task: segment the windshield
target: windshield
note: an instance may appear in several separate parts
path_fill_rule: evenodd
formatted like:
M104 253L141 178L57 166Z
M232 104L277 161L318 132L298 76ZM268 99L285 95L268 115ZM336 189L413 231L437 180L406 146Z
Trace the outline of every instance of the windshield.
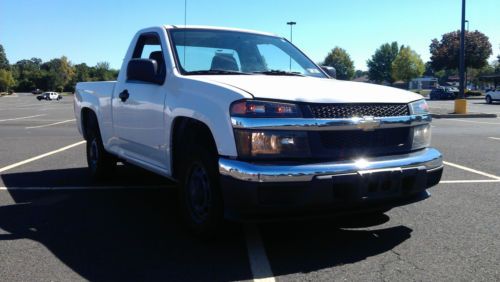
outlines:
M258 73L268 75L296 75L326 78L322 71L302 53L285 39L272 36L262 35L243 32L203 29L178 29L170 31L172 43L174 47L176 59L183 74L251 74Z

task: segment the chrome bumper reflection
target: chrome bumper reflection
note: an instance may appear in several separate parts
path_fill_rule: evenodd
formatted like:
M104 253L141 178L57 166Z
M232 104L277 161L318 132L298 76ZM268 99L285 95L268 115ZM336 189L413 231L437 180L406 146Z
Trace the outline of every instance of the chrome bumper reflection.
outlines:
M362 117L357 117L341 119L325 119L303 118L255 118L233 117L231 119L233 128L240 129L257 129L280 130L316 130L314 131L326 130L330 131L335 130L356 130L363 129L363 124L366 123L366 119ZM430 115L412 115L408 116L386 117L376 117L371 119L377 122L377 127L372 129L386 128L407 127L430 123L432 119Z
M372 158L348 161L321 163L297 165L278 165L274 164L270 165L260 164L256 164L223 158L219 158L219 170L222 176L229 176L242 181L259 182L291 182L310 181L315 177L319 177L323 178L332 175L355 173L361 173L377 170L396 170L411 167L423 167L428 170L438 168L443 165L441 153L435 149L428 148L420 151L407 154Z

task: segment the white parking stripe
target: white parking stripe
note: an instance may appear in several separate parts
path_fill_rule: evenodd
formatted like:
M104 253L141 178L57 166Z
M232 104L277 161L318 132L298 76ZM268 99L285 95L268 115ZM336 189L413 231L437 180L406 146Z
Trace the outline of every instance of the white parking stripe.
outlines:
M253 224L249 224L245 226L245 233L246 239L247 249L251 270L255 281L275 282L266 253L265 249L263 245L261 237L257 227Z
M80 145L86 143L86 141L81 141L76 143L75 143L61 148L44 154L30 158L26 160L16 163L7 166L2 168L0 168L0 173L14 168L23 165L40 159L57 153L61 152Z
M494 137L488 137L491 139L496 140L500 140L500 138Z
M468 183L493 183L500 182L500 180L496 180L490 179L492 180L447 180L441 181L438 183L443 184L451 184Z
M37 117L43 116L46 114L40 114L38 115L28 116L16 118L13 118L0 120L0 122L9 121L17 120L26 119Z
M67 120L54 123L43 125L27 127L25 127L25 129L29 129L38 128L46 127L60 124L65 123L71 122L77 120L75 119L70 119L72 120Z
M470 168L460 165L454 163L446 162L448 161L443 161L444 164L464 170L481 175L497 180L500 180L500 177L495 175L480 171Z

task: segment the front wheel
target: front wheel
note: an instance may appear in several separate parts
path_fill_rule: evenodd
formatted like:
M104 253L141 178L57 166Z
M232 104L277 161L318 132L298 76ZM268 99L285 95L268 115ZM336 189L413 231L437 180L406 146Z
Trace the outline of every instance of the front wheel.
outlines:
M222 198L219 185L219 176L217 168L217 159L216 155L209 153L207 149L198 148L191 148L191 152L189 157L184 163L182 173L183 177L179 193L181 214L186 225L199 236L206 237L211 237L216 234L223 222L223 207Z
M491 104L492 103L492 99L491 96L487 95L485 98L487 104Z

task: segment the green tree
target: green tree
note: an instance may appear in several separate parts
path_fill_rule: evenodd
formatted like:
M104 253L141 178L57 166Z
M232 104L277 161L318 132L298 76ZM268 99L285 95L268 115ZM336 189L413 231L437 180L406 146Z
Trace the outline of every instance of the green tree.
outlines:
M43 75L47 75L48 90L54 89L58 90L65 89L71 80L74 75L74 71L67 57L63 56L61 58L53 59L41 65L42 69L49 73Z
M7 59L5 51L3 46L0 43L0 69L10 70L10 67L8 59Z
M335 67L337 75L337 79L344 80L351 80L354 76L355 71L354 67L354 63L351 59L348 53L343 49L339 47L334 47L326 57L323 64L325 65Z
M368 75L371 80L377 82L377 83L388 82L392 84L394 81L392 77L392 63L398 54L399 50L398 43L393 41L392 44L386 43L380 46L375 52L371 59L367 61L368 71Z
M455 31L442 35L441 40L433 39L430 45L431 61L433 69L437 71L445 69L455 69L459 67L460 35L460 31ZM492 48L490 43L488 37L479 31L469 32L466 31L465 36L465 63L467 67L477 68L481 68L488 64L487 60L492 53Z
M10 90L10 89L13 85L14 87L15 81L12 75L11 71L4 69L0 69L0 92L4 92Z
M402 80L408 82L412 79L420 76L424 73L425 67L423 62L418 54L409 47L402 46L398 54L392 64L392 76L395 81Z

